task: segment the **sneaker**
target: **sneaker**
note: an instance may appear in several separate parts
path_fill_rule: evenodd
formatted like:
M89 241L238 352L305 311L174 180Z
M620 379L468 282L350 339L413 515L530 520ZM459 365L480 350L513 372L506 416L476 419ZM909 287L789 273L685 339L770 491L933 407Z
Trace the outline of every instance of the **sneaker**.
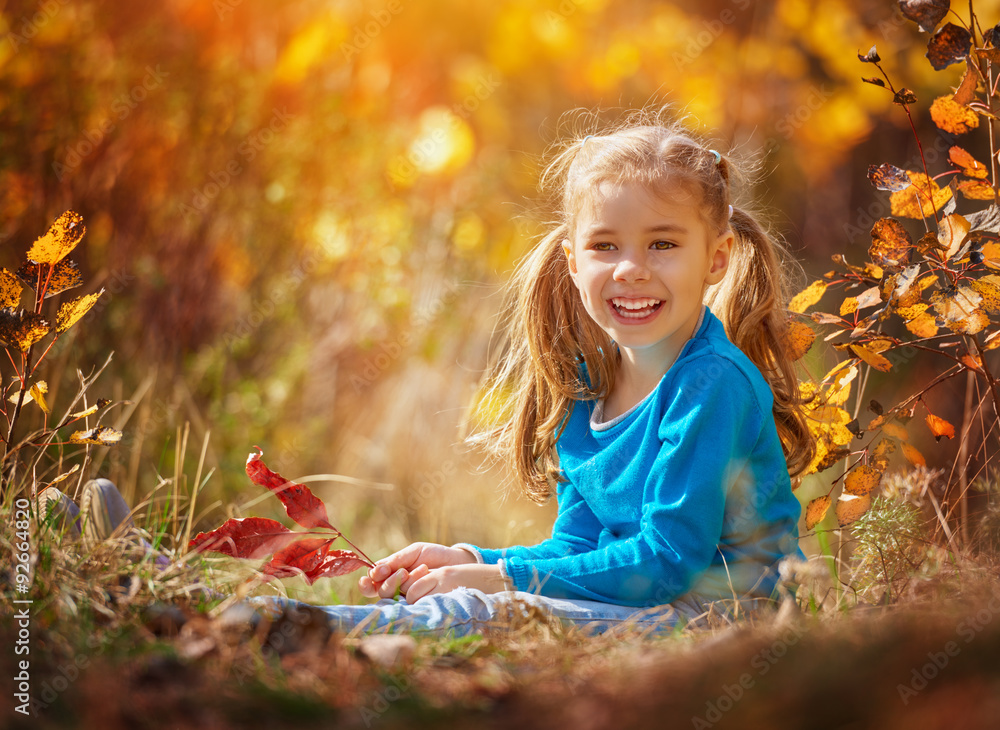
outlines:
M51 486L41 491L37 497L37 513L40 519L49 521L49 525L55 529L67 529L72 538L79 538L81 533L80 524L80 509L70 498L57 487Z
M121 534L135 527L129 507L114 484L108 479L101 478L88 481L83 487L80 510L84 545L92 546L109 538L117 531Z

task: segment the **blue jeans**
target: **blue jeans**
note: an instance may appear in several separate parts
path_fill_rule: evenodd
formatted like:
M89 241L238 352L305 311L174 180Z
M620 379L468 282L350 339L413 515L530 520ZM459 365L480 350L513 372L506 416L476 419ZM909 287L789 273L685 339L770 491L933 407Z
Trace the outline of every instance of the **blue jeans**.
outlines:
M690 594L671 604L645 609L581 600L556 599L523 592L512 592L488 594L475 589L460 588L447 593L427 596L411 605L404 600L383 599L368 605L338 605L316 606L328 615L331 628L340 632L371 633L404 632L416 634L448 634L459 636L481 633L492 628L521 625L533 615L560 622L563 626L580 628L587 633L599 633L620 628L657 633L670 633L679 624L700 624L725 623L760 612L775 605L768 599L751 599L708 602ZM265 616L276 617L285 606L294 605L297 601L276 597L256 597L249 600Z

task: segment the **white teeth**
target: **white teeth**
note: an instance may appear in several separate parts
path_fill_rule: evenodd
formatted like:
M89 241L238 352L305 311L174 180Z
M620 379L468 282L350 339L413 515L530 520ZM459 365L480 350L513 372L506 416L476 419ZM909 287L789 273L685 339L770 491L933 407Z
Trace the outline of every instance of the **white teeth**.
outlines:
M636 310L645 309L659 304L660 300L648 298L642 299L631 299L613 298L612 303L619 308L629 310Z
M649 316L662 304L662 300L650 298L634 299L616 298L612 298L611 302L620 317L628 319L644 319Z

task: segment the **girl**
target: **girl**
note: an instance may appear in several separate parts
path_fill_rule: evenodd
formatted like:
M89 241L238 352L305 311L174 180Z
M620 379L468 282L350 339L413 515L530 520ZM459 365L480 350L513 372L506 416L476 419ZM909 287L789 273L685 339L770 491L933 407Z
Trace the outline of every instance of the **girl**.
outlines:
M361 607L335 606L324 609L341 625L401 626L413 630L475 630L516 597L568 621L601 629L627 620L671 624L681 616L693 618L724 598L746 607L776 591L778 562L786 556L803 557L797 545L798 504L790 483L812 459L813 444L800 409L797 382L782 339L787 319L779 248L749 213L732 206L732 165L724 155L697 142L678 126L638 121L608 133L572 139L543 173L543 187L554 187L561 205L558 221L522 263L510 284L506 352L489 374L489 396L509 404L504 422L478 436L493 454L511 464L526 495L541 502L555 489L559 510L551 538L537 545L496 549L416 543L378 562L359 582L364 595L389 599L401 594L406 600Z
M732 614L767 603L777 588L778 564L785 556L803 557L797 545L798 504L790 484L812 459L813 445L800 408L797 381L783 343L787 315L779 248L748 212L732 206L732 165L724 155L699 143L677 126L640 120L610 132L570 140L545 171L542 186L556 189L560 218L519 267L510 285L505 353L488 373L489 397L506 405L503 422L477 436L493 455L512 465L526 496L542 502L555 490L559 509L551 538L537 545L495 549L415 543L382 560L359 582L362 594L383 599L368 606L323 606L336 629L476 632L527 603L569 623L599 631L620 624L667 628L715 609ZM281 608L282 599L256 599L257 606Z

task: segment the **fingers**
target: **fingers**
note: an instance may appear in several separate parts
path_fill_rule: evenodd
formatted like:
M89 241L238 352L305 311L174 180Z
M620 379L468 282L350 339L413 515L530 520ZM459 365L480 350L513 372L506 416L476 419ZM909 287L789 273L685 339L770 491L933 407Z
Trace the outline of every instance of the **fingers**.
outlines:
M358 583L361 594L369 599L378 596L377 589L370 576L366 574L360 577Z
M387 578L393 573L401 568L409 570L423 562L420 557L425 543L414 543L388 556L377 561L374 568L370 571L370 575L376 583Z
M411 571L410 570L409 575L405 581L401 584L400 589L407 596L408 602L411 598L409 591L413 584L413 583L427 575L430 571L430 568L426 564L421 564Z
M406 593L406 599L408 603L412 604L429 595L440 592L438 579L441 574L437 571L427 571L426 575L412 582Z
M393 598L400 594L403 582L407 580L409 573L406 569L401 568L392 574L378 585L377 590L378 595L382 598Z

